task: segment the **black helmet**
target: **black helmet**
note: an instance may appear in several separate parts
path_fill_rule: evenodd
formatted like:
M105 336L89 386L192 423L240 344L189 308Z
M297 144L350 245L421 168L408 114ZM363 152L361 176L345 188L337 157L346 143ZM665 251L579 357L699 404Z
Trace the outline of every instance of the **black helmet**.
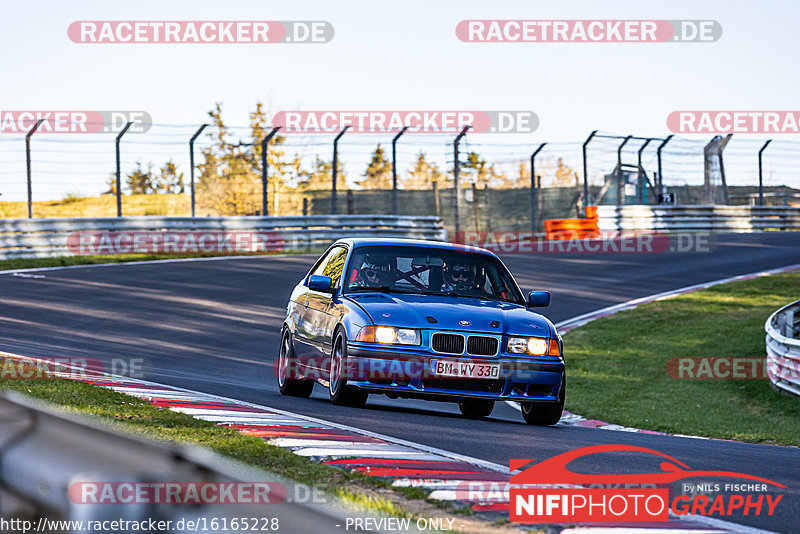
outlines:
M456 290L464 291L465 290L474 289L476 277L475 266L466 262L457 260L451 264L446 265L444 273L446 282Z
M358 272L369 287L379 287L389 285L391 276L391 267L387 258L380 256L367 256Z

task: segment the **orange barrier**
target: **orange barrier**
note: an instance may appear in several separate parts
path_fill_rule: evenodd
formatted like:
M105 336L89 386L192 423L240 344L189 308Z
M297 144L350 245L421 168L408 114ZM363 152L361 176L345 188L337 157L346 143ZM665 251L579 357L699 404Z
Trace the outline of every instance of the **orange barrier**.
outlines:
M558 219L545 220L544 223L547 240L565 240L591 238L599 237L599 232L597 214L597 206L588 206L585 208L586 218Z

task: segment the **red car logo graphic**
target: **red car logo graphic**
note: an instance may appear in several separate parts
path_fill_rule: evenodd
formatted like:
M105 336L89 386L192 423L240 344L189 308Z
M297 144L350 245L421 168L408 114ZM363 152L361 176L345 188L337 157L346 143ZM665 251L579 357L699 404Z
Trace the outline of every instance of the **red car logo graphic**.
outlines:
M532 484L665 484L691 477L727 477L745 479L767 483L782 488L786 486L765 478L737 472L721 471L692 470L689 466L672 457L654 450L642 447L629 445L608 444L585 447L563 453L535 464L512 476L510 482L515 485ZM566 467L569 463L579 458L594 454L609 452L637 452L655 455L666 459L659 464L662 471L654 473L598 474L575 473ZM536 461L532 459L514 459L509 463L512 472Z

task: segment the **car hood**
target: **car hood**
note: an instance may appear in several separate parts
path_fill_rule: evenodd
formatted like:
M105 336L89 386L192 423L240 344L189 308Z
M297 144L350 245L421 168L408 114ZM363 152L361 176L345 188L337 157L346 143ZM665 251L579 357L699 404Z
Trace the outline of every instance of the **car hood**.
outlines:
M555 330L551 322L541 315L519 304L474 298L388 293L365 293L363 294L349 294L345 297L356 303L366 311L375 324L402 327L443 330L455 330L484 333L528 335L532 336L549 337ZM469 321L469 325L461 324L461 321ZM428 318L435 318L435 323ZM498 326L491 326L494 321Z

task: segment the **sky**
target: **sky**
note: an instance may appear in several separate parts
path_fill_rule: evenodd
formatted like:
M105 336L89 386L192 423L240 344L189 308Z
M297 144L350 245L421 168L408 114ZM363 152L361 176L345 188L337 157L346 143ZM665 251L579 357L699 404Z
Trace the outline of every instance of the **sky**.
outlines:
M128 169L138 158L160 164L174 151L176 161L185 168L185 144L195 125L208 121L206 112L221 101L227 123L244 127L255 102L262 100L270 111L301 109L366 110L419 110L458 109L535 111L541 122L536 133L471 137L470 142L504 145L504 153L495 156L510 161L545 141L569 151L569 158L578 158L576 148L591 130L645 136L665 136L667 114L684 109L797 110L797 101L800 4L789 1L694 1L648 2L620 0L555 2L529 1L294 1L138 1L6 2L0 25L0 48L4 62L0 87L0 109L146 110L157 124L170 125L131 140L123 162ZM722 25L722 37L714 43L463 43L456 38L455 25L465 19L714 19ZM326 44L79 44L69 41L66 28L75 20L328 20L336 35ZM38 172L37 199L58 198L75 189L93 195L113 166L113 134L54 136L34 139L34 164ZM24 140L20 135L1 134L0 139L0 190L5 200L24 200ZM348 139L354 145L344 159L354 175L368 155L370 143ZM411 158L420 145L431 144L445 159L450 139L409 140L402 157ZM784 134L774 146L777 160L800 152L799 137ZM759 147L761 136L735 136L743 158ZM750 159L740 178L752 170ZM55 137L70 138L58 145Z

